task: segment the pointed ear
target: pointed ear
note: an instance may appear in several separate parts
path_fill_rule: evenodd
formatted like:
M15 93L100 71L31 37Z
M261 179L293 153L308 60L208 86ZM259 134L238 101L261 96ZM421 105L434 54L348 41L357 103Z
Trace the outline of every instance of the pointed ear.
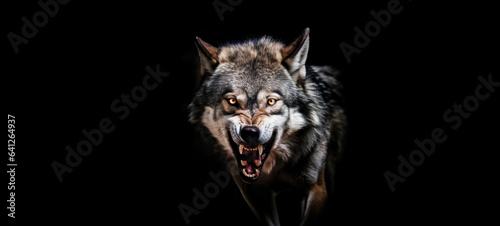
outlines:
M200 66L201 72L202 77L206 72L211 73L214 71L219 62L218 59L218 49L215 47L205 42L200 38L196 36L196 40L195 43L198 50L198 53L200 58L201 68Z
M295 82L299 85L305 80L306 71L305 68L305 62L306 62L309 45L309 28L306 28L303 32L294 42L287 46L283 48L282 57L283 55L283 64L287 69Z

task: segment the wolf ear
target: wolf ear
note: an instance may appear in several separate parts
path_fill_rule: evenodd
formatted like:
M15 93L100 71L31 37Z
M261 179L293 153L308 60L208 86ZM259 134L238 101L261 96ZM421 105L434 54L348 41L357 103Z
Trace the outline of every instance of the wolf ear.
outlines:
M294 42L287 46L283 48L282 54L283 58L283 64L289 72L293 80L300 86L305 80L306 71L305 68L305 62L306 62L309 45L309 28L306 28L298 38Z
M218 59L218 49L215 47L207 43L197 36L196 39L195 43L198 50L198 53L200 58L201 68L200 66L201 72L202 77L206 72L211 73L215 70L215 68L219 62Z

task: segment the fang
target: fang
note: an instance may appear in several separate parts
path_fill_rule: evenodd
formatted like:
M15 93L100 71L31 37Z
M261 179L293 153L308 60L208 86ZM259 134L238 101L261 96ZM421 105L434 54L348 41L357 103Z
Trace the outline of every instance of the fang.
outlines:
M239 145L239 152L241 156L243 153L243 145Z
M248 177L252 177L250 173L249 175L245 170L246 169L242 169L243 174Z

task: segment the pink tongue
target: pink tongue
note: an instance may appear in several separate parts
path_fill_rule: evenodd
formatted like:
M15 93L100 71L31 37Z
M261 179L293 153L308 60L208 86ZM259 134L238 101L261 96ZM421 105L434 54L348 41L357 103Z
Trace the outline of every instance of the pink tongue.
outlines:
M254 155L256 155L254 159L250 162L249 160L247 167L246 165L246 171L249 173L255 173L254 170L253 164L251 164L251 162L253 163L255 161L261 161L261 156L257 154Z
M244 154L245 158L248 163L246 166L246 169L247 173L256 173L253 171L255 171L253 166L253 162L258 161L262 161L262 156L259 155L257 151L245 151Z
M252 168L251 164L248 164L246 167L247 174L248 173L254 173L253 170L253 166Z

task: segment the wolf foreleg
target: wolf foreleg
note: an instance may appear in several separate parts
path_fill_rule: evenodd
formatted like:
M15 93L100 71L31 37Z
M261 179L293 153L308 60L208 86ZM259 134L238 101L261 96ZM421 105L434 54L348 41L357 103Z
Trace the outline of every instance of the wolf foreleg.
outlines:
M280 225L276 206L275 202L275 198L274 192L264 185L259 183L248 184L242 181L239 176L233 176L245 200L252 210L254 214L263 225L274 226L278 226Z
M324 178L320 178L318 182L312 186L306 197L306 203L305 214L301 226L316 225L318 219L321 215L326 204L327 196L327 192L326 187L324 182Z

